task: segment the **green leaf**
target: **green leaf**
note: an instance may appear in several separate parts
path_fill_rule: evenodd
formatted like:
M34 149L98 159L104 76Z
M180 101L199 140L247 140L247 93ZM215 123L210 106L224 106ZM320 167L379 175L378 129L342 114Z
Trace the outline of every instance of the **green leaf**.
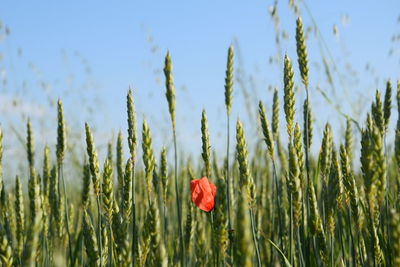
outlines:
M280 249L274 242L269 239L267 240L275 247L282 257L285 263L285 266L289 267L293 267L292 266L289 261L284 254Z

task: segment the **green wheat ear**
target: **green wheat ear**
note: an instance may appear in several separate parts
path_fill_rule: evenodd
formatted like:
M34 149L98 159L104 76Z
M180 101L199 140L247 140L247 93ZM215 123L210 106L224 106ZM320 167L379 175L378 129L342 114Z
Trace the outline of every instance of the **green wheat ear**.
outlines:
M277 140L279 133L279 98L277 88L276 90L275 88L273 97L272 116L272 133L275 141Z
M116 167L117 171L118 189L118 193L121 198L123 194L124 180L124 157L123 140L123 136L121 131L119 131L117 139L116 150Z
M377 131L375 126L371 134L372 140L371 139L372 151L372 156L374 160L373 162L374 166L373 167L374 175L377 179L376 181L378 201L378 204L381 208L384 203L385 196L387 183L386 182L386 163L384 147L384 142L382 133Z
M360 157L361 169L363 176L365 194L368 202L371 194L372 197L373 193L374 187L374 182L372 172L372 163L371 142L370 140L368 130L364 129L361 134L361 148Z
M297 49L298 61L300 72L302 79L302 81L306 88L308 88L309 80L309 76L308 78L309 73L308 62L307 49L306 45L305 40L303 25L301 17L299 17L296 22L296 45Z
M101 240L102 244L102 253L100 253L102 262L106 263L108 262L109 254L109 246L111 245L111 241L108 234L108 231L105 218L102 218L101 223L102 223L101 228L101 235L100 233L101 239L98 240ZM101 265L102 267L102 264Z
M10 267L14 266L13 261L14 263L13 255L12 246L11 248L10 243L7 239L6 234L2 231L0 231L0 261L4 267Z
M237 142L236 149L236 155L239 166L240 178L240 184L247 192L247 196L249 211L251 222L252 233L258 266L261 266L261 261L258 243L256 239L255 223L254 212L256 205L256 189L255 184L253 178L251 174L250 167L248 161L248 150L245 136L243 126L238 118L236 128L236 138Z
M144 243L143 249L146 254L141 260L141 266L165 266L167 261L166 256L165 249L161 241L160 232L160 224L158 206L157 208L156 202L152 202L147 210L147 211L143 233L143 237Z
M166 203L167 199L168 186L169 180L168 169L167 156L167 152L165 147L162 148L161 156L161 160L160 173L163 192L163 198L164 204Z
M192 201L188 201L188 207L186 220L185 225L185 239L186 251L189 253L191 250L192 246L191 241L193 242L194 228L195 223L196 223L193 218L193 206L191 202Z
M233 82L234 62L234 51L233 46L230 46L228 51L227 64L225 82L225 103L228 115L231 113L232 102L233 98Z
M325 126L324 132L323 133L323 137L321 147L320 158L319 156L321 174L326 177L327 177L328 174L330 169L331 160L332 152L331 154L333 144L332 143L332 133L331 127L329 123L328 122Z
M38 199L41 199L40 192L40 185L38 175L35 169L32 169L32 174L29 179L28 188L29 199L31 216L31 222L32 224L39 215L38 214L40 213L41 207L38 203Z
M294 82L294 76L292 64L289 57L285 54L284 63L284 109L286 117L287 125L287 130L289 137L289 139L291 139L293 132L293 128L295 113L296 112L295 105Z
M59 165L63 163L66 145L66 134L64 116L63 106L62 102L59 98L57 104L58 111L57 116L58 116L57 135L57 145L56 149L57 161Z
M385 122L383 106L380 93L377 89L376 91L375 101L376 102L372 103L371 109L371 113L373 117L375 123L379 130L383 133L384 133L385 129Z
M89 159L89 163L91 174L94 191L95 195L99 197L101 189L100 186L100 174L99 163L97 153L94 142L92 132L88 124L86 123L85 122L86 136L87 152Z
M383 109L384 117L384 124L385 132L387 132L388 127L390 119L391 114L392 96L392 85L390 80L388 80L386 84L386 87L385 96Z
M346 153L348 157L350 167L352 168L353 164L352 165L353 157L353 132L352 123L351 119L347 117L346 123L345 140L345 145Z
M107 144L107 159L111 162L113 162L113 145L111 139Z
M342 175L336 151L334 148L332 151L332 160L331 169L329 174L327 204L326 202L327 214L327 228L328 232L332 235L334 234L335 226L335 212L342 207L342 196L343 192L342 179Z
M58 191L58 177L57 170L55 166L54 165L51 169L50 182L49 188L50 188L49 194L49 198L51 215L53 218L55 222L59 238L63 235L63 229L64 217L61 215L63 211L63 207L60 202L64 200L63 199L61 195L59 198Z
M18 257L20 257L23 250L24 242L25 222L24 201L23 191L20 179L17 175L16 179L15 196L15 203L16 225L16 235L17 243L16 248L17 252L16 253Z
M274 146L273 137L270 128L268 119L266 115L265 108L261 100L259 103L259 109L260 121L263 133L264 139L269 151L269 153L272 159L274 159Z
M136 155L137 143L137 139L136 118L136 114L134 100L132 92L133 91L129 88L128 94L127 97L127 101L128 131L128 143L131 156L132 160L135 160Z
M300 180L300 184L302 189L304 188L305 178L305 166L304 147L302 141L301 129L298 123L296 123L294 131L293 145L296 153L297 159L297 163L299 170L299 174L298 176Z
M30 169L32 169L34 165L34 155L35 151L34 144L34 138L33 134L32 125L30 119L28 119L27 124L27 156Z
M390 220L391 232L390 230L391 237L390 235L392 246L392 254L394 258L393 260L394 266L399 266L400 264L400 216L398 212L394 209L390 209Z
M202 113L201 124L201 128L202 138L201 136L202 142L202 156L204 163L205 177L206 175L209 179L210 178L211 174L211 148L209 132L208 127L208 121L206 113L207 112L203 109Z
M289 150L289 170L287 176L287 182L288 194L292 195L293 203L293 210L294 224L295 228L299 227L301 219L302 213L301 205L302 201L301 181L299 175L300 173L298 160L294 146L289 142L288 152Z
M169 111L172 123L174 130L176 127L176 121L175 108L176 104L175 95L175 88L173 75L172 70L173 72L173 67L171 57L169 51L168 51L166 56L165 59L164 72L166 80L166 96L169 107Z
M239 119L237 122L236 129L236 134L237 144L236 146L237 160L239 164L240 178L240 182L241 186L247 185L251 176L249 168L247 144L245 139L243 127L243 126Z
M85 163L83 165L83 173L82 178L83 176L82 191L82 205L84 209L87 209L90 205L90 187L91 179L90 168L89 164Z
M49 194L50 179L51 173L50 153L50 150L48 145L46 143L44 150L43 167L43 171L42 175L43 179L43 194L45 198L48 198Z
M132 207L132 197L133 199L132 190L132 163L130 159L128 159L125 166L124 181L123 196L122 205L123 215L123 219L129 223L131 219Z
M362 230L362 224L361 211L359 203L359 197L358 190L354 176L351 169L350 162L345 146L341 144L340 149L340 154L341 166L343 181L343 185L350 202L350 205L353 218L358 228Z
M150 129L146 120L143 120L142 137L143 163L144 161L146 177L148 194L149 199L152 196L150 195L153 190L152 181L153 177L153 173L155 166L155 159L153 151L152 140Z
M29 180L29 184L28 191L30 200L31 220L24 250L22 262L23 266L35 266L35 260L37 249L39 244L39 240L42 218L42 206L40 189L40 185L38 180L38 176L32 167L32 174Z
M383 134L376 124L368 117L367 121L369 122L368 127L362 132L361 143L361 169L363 173L365 188L365 193L368 203L370 217L376 221L379 217L379 208L383 205L386 189L386 165L383 142Z
M105 212L108 219L108 223L111 224L112 222L114 209L113 182L113 172L112 163L107 159L104 164L103 175L103 183L102 185L103 195L102 199Z
M303 106L303 115L304 121L303 140L305 147L308 141L308 148L309 150L312 144L313 130L313 116L311 108L311 106L308 99L305 99ZM307 139L306 133L308 133L308 140ZM306 120L306 116L308 116L308 120ZM308 124L306 123L307 121L308 123Z
M88 264L91 266L99 266L100 258L99 252L98 249L98 245L96 235L96 233L92 224L89 216L85 209L83 217L83 233L86 252L88 259Z

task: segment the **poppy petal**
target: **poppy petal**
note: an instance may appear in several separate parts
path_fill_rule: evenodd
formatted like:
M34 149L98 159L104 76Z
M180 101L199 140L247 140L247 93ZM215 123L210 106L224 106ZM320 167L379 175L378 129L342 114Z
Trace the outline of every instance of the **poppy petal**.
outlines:
M209 181L207 177L202 177L204 178L192 180L190 185L192 193L192 200L195 204L199 208L204 211L209 212L214 208L215 204L215 200L217 188L216 187L213 183Z

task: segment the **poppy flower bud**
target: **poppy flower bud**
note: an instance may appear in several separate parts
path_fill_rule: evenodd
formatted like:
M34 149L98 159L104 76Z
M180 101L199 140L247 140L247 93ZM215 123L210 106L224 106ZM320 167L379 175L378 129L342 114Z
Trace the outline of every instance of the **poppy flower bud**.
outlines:
M192 180L191 183L192 199L193 203L202 210L208 212L212 211L214 208L215 204L215 200L217 189L215 185L211 182L209 181L207 177L202 177L204 178Z

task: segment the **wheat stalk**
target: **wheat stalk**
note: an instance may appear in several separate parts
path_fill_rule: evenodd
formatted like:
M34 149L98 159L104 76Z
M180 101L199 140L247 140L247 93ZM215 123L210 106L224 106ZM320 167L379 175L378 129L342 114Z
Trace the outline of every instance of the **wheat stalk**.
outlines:
M174 152L174 177L175 183L176 201L178 217L178 224L180 237L181 253L181 263L182 267L186 266L185 258L184 241L182 226L182 213L178 185L178 161L177 148L176 125L176 113L175 109L176 105L174 80L172 72L173 67L171 58L169 50L165 58L164 71L166 82L166 96L168 104L172 127L173 132Z
M255 186L253 178L251 175L250 168L248 162L248 151L243 126L239 119L236 126L236 136L237 144L236 148L237 152L237 160L239 165L240 177L240 182L241 186L245 188L247 192L247 201L248 201L251 224L253 239L257 257L257 262L258 266L261 266L261 259L256 234L253 211L255 207L255 203L256 195Z

